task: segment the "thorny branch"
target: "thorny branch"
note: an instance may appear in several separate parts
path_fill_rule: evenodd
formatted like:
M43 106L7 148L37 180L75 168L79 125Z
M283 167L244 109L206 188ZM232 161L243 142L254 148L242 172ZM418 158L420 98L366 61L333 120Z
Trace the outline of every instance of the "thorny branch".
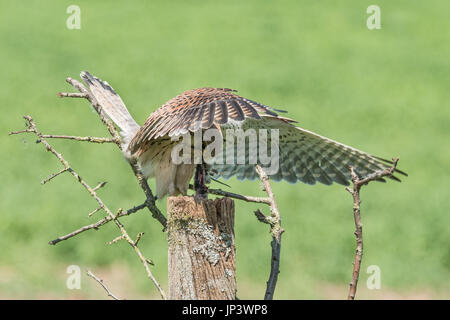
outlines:
M349 285L349 289L348 300L354 300L356 292L363 252L363 242L362 227L360 215L360 190L363 185L366 185L370 182L393 174L396 168L399 159L394 157L392 167L388 168L376 172L361 180L356 173L353 167L350 168L353 186L354 188L346 187L346 190L353 196L353 210L355 226L356 246L356 252L353 267L352 280Z
M114 223L122 233L122 239L126 240L134 250L143 264L148 276L153 282L159 291L164 300L166 297L164 292L150 270L148 260L143 255L136 243L128 234L122 223L118 219L122 212L121 209L115 214L105 205L101 198L97 195L96 190L101 187L102 183L94 188L90 187L77 172L73 170L68 162L64 159L62 155L55 150L47 141L43 134L38 130L33 119L29 116L23 116L27 121L27 128L26 132L33 132L38 138L38 142L43 144L48 152L50 152L61 162L64 167L65 168L45 181L48 181L56 176L60 173L67 171L83 186L96 201L101 209L103 209L108 215L102 220L105 222L113 221ZM82 232L74 232L69 236L62 240L66 239ZM59 239L50 242L50 244L55 244L61 240L57 241ZM84 227L83 232L89 228ZM17 134L17 132L13 132L9 134Z

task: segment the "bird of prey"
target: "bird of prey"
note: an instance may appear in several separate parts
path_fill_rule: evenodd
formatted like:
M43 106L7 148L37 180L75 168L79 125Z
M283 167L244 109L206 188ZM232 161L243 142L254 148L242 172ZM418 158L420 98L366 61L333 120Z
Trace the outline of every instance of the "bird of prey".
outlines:
M104 110L107 115L118 127L123 138L122 150L126 158L136 158L143 174L147 178L156 178L156 195L160 199L167 195L186 195L190 181L193 177L196 168L195 183L201 188L206 175L215 178L228 178L235 176L239 179L256 179L255 163L222 163L200 166L193 163L174 163L170 153L176 144L171 137L183 134L194 134L198 131L215 128L222 132L231 126L247 129L278 129L279 165L277 172L270 174L270 178L276 181L284 180L291 183L301 182L312 185L319 182L329 186L334 182L347 186L351 178L350 165L354 168L359 176L364 177L376 171L386 169L392 162L372 155L296 126L295 121L279 115L282 110L275 109L238 95L234 90L222 88L202 88L189 90L171 99L151 114L142 126L133 119L122 100L109 84L86 71L81 73L81 77ZM400 181L396 176L392 175L391 179ZM407 175L403 172L396 169L396 173ZM253 152L247 148L245 154Z

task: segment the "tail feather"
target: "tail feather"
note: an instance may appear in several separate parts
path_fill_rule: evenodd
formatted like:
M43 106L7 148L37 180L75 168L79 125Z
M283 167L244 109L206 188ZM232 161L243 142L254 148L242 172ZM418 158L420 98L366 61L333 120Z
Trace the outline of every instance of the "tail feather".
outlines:
M83 71L80 75L83 80L86 84L91 92L97 100L109 118L118 126L125 141L125 143L128 143L138 130L140 127L132 117L120 97L108 83L92 75L87 71Z

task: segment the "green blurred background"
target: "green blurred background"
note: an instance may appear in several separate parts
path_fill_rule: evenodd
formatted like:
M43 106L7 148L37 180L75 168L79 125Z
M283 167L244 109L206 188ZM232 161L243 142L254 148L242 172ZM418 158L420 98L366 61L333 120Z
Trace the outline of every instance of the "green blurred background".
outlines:
M23 114L31 114L44 133L107 136L107 132L84 100L57 98L56 92L73 90L64 81L67 76L78 78L80 70L88 70L109 82L122 97L136 120L142 123L150 113L167 100L185 90L205 86L235 88L242 95L271 106L284 109L305 128L385 158L400 156L399 167L410 174L402 183L373 183L362 190L362 215L365 250L357 298L377 299L388 298L450 298L449 168L450 70L450 3L446 1L273 1L19 1L0 1L1 118L0 253L0 299L23 298L28 299L107 298L101 288L84 274L87 267L103 279L114 293L123 298L159 298L157 290L147 278L140 262L126 243L105 245L119 234L113 224L50 247L48 241L100 219L102 214L88 218L96 204L70 175L62 175L43 187L39 182L61 168L57 160L40 146L31 135L7 136L7 132L24 128ZM272 183L286 231L283 237L281 272L275 297L279 299L346 299L355 245L351 197L342 186L292 184ZM52 140L54 145L91 185L109 181L100 194L110 208L128 208L143 201L143 196L128 166L115 146ZM258 206L238 202L236 216L238 298L262 299L269 271L270 237L267 226L257 222L252 212ZM163 286L167 288L167 252L166 235L146 211L121 219L131 235L146 231L140 245L144 253L156 263L152 270ZM371 3L381 6L381 30L368 30L366 9ZM83 272L80 290L68 290L66 267L77 264ZM77 4L81 9L81 31L66 28L67 6ZM262 196L258 182L229 181L235 192ZM370 264L381 268L381 290L369 290L366 285ZM160 208L165 212L165 201L159 201Z

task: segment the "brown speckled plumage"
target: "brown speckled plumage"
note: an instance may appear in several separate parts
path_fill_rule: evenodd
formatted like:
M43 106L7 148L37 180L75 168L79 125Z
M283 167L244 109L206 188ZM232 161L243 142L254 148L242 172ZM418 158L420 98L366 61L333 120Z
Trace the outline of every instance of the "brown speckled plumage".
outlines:
M132 154L141 154L145 152L151 141L167 135L172 136L186 133L187 131L194 132L200 129L208 129L214 126L219 126L228 123L230 119L237 121L242 121L247 118L260 119L263 114L278 117L272 108L237 95L234 90L223 88L199 88L197 89L189 90L171 99L151 114L134 137L129 145L129 149Z

